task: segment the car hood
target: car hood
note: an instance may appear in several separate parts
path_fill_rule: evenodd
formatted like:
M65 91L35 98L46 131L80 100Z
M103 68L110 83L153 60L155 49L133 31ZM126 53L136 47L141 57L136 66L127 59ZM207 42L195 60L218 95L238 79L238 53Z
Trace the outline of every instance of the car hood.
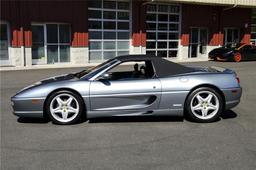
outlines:
M78 78L73 75L75 74L63 74L65 75L60 75L56 76L41 80L33 84L22 89L15 94L18 94L26 90L28 90L32 88L48 84L57 82L66 81L70 81L78 79Z
M45 79L42 80L34 84L45 84L54 82L65 81L69 80L78 79L78 78L73 75L75 74L63 74L65 75L60 75L52 77Z

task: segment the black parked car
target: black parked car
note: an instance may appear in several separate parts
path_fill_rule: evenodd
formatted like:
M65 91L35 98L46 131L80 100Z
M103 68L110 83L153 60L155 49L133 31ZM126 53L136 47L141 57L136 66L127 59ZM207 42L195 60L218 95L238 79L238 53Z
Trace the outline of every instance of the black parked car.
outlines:
M214 49L213 50L209 52L209 59L213 60L224 61L232 61L239 62L243 60L256 60L256 46L248 44L244 44L240 43L233 46L231 45L226 45L226 46Z

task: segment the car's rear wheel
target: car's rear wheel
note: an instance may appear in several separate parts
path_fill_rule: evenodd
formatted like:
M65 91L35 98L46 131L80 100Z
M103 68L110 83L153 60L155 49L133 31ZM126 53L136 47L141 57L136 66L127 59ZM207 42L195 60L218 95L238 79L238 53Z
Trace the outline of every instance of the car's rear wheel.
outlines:
M241 53L238 52L234 54L234 61L236 62L240 62L242 59Z
M48 99L46 105L46 110L49 116L53 123L58 124L64 125L78 123L81 119L84 108L83 106L83 102L80 96L75 93L68 91L64 90L66 91L59 91L52 94Z
M188 116L192 121L204 123L212 122L216 121L219 117L223 109L223 100L220 94L215 90L211 88L206 87L202 87L195 90L189 95L186 104L187 112Z

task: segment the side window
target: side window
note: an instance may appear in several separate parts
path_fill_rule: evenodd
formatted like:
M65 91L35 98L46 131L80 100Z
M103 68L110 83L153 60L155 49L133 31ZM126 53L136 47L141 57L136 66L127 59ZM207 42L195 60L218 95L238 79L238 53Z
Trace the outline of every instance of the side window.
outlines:
M245 49L251 49L253 47L250 45L246 45L242 48Z
M107 79L106 77L103 79L113 80L111 81L120 80L128 80L145 79L152 78L154 75L154 70L151 61L131 61L127 62L123 62L111 69L107 71Z
M242 50L240 51L247 52L251 51L252 47L251 45L246 45L240 49Z

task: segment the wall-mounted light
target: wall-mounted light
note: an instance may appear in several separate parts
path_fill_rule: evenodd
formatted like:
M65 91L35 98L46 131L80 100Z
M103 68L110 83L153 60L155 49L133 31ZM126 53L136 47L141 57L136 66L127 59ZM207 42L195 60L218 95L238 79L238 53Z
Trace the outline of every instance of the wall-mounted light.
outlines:
M217 14L215 13L214 12L212 16L213 22L216 22L217 18Z

